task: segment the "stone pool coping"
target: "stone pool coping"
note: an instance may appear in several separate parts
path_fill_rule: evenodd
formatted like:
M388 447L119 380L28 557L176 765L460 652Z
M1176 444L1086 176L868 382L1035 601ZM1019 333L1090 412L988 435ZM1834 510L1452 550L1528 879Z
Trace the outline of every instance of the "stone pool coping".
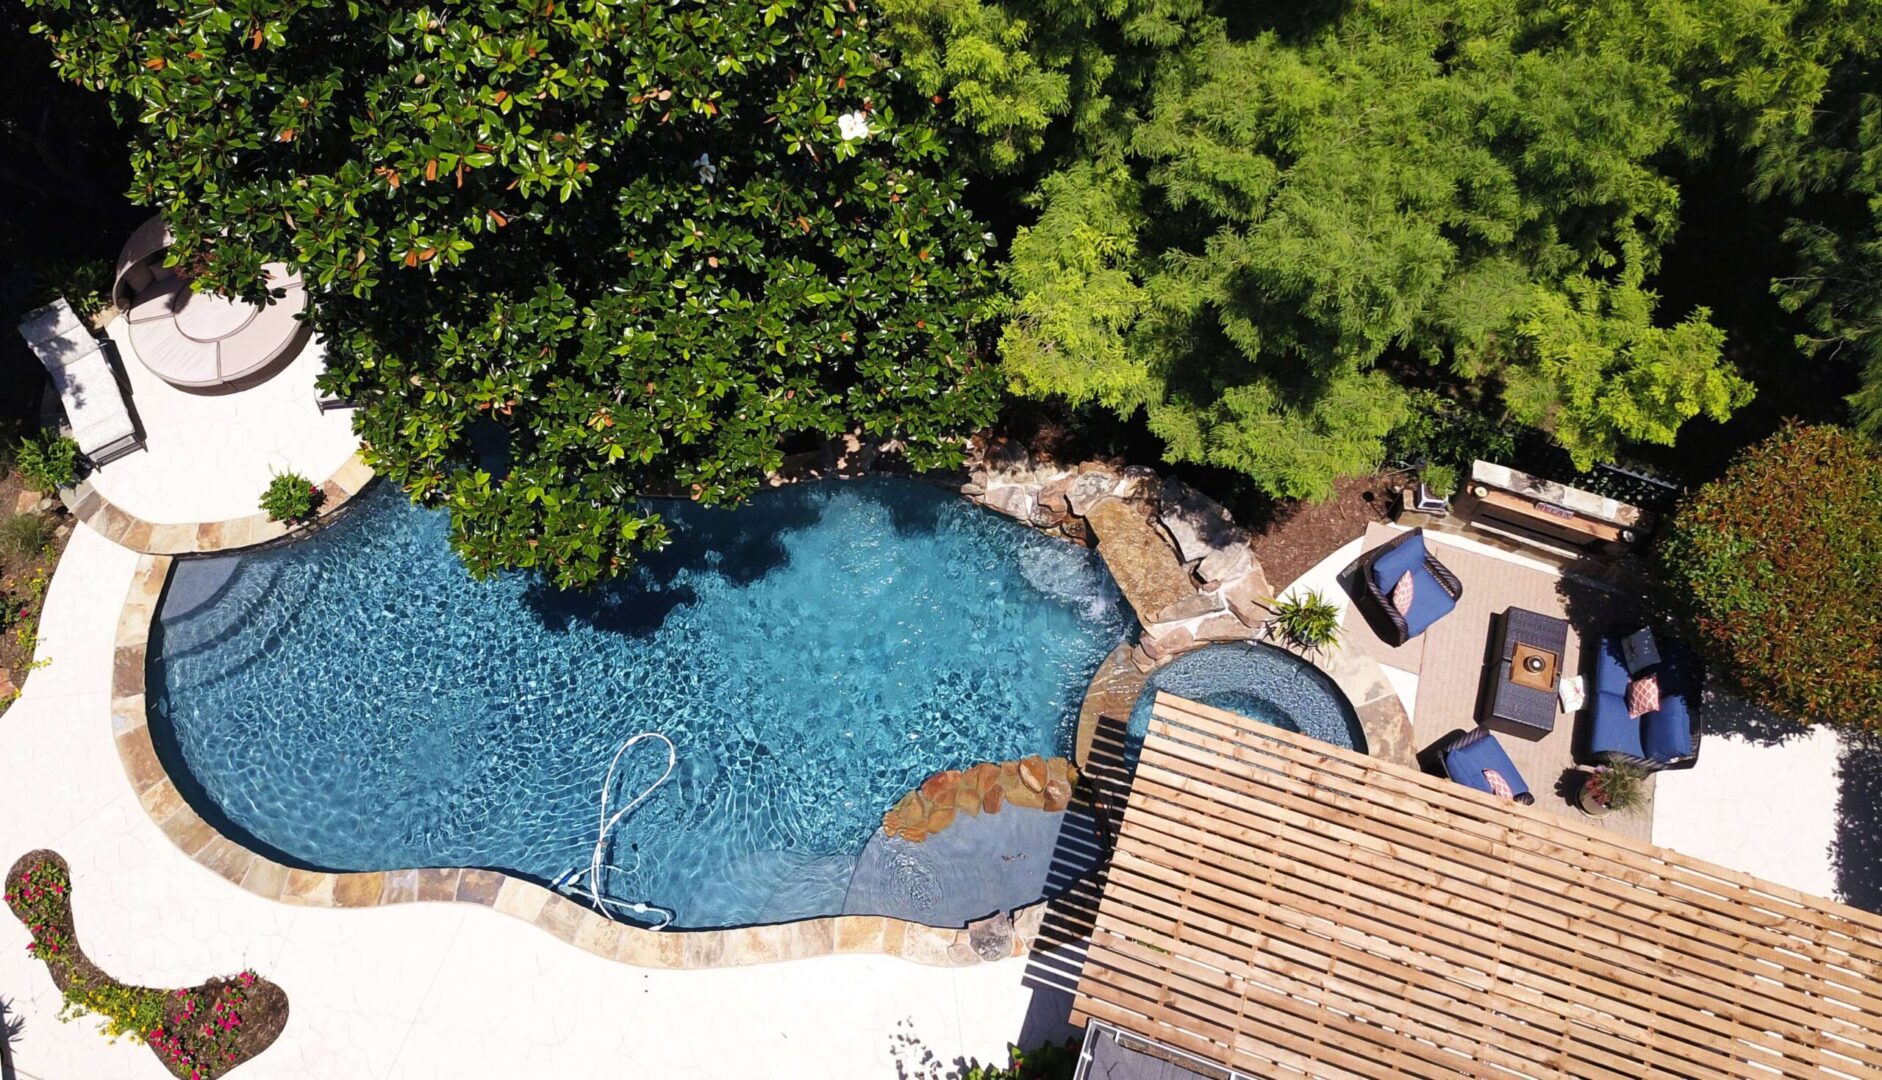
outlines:
M1416 769L1411 719L1378 662L1360 650L1336 647L1329 650L1306 651L1288 648L1283 650L1311 664L1330 678L1357 715L1370 756ZM1125 722L1155 670L1143 671L1132 661L1132 642L1121 643L1101 662L1088 687L1079 715L1073 760L1082 770L1090 766L1090 750L1101 717ZM1280 645L1256 641L1276 648Z
M150 555L199 554L237 550L273 542L308 528L271 520L261 511L241 518L199 523L154 523L127 512L111 502L87 480L59 491L59 497L74 517L118 545ZM332 516L368 486L376 474L357 451L319 486L325 496L315 521Z
M842 915L735 929L655 931L618 923L536 883L492 869L444 868L339 873L298 869L280 864L221 834L188 805L157 756L149 727L145 692L149 636L175 557L145 552L139 561L116 628L111 707L114 740L125 774L146 813L178 850L199 864L258 897L290 905L329 908L365 908L415 902L456 902L480 905L528 922L591 954L633 966L674 969L730 967L840 954L881 954L933 966L969 966L1028 953L1039 936L1049 900L1012 910L1008 927L997 916L960 929L932 927L891 917Z

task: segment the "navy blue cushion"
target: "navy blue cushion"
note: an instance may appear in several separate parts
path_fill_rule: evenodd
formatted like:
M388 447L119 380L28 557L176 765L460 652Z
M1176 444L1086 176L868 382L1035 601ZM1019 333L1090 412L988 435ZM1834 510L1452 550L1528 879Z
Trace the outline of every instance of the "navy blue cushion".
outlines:
M1663 763L1692 754L1691 726L1687 699L1682 696L1666 694L1663 689L1660 709L1641 718L1641 740L1646 756Z
M1424 582L1416 579L1427 575L1424 566L1426 551L1422 533L1410 533L1394 547L1380 554L1372 565L1373 580L1379 591L1389 598L1393 588L1402 574L1412 570L1415 580L1415 594L1424 587Z
M1457 601L1446 592L1436 578L1421 564L1413 573L1414 587L1412 604L1409 611L1404 614L1409 637L1416 637L1456 608Z
M1495 794L1483 774L1484 770L1493 769L1501 775L1516 796L1529 792L1527 784L1495 737L1487 734L1480 738L1465 737L1459 740L1443 755L1447 775L1454 781L1483 792Z
M1409 611L1403 614L1408 637L1416 637L1453 610L1457 602L1441 585L1425 565L1426 549L1421 533L1411 533L1396 547L1381 554L1372 565L1371 571L1374 583L1389 605L1392 592L1402 574L1411 572L1413 580L1413 598Z
M1639 718L1629 716L1624 697L1616 693L1597 692L1590 701L1593 707L1589 724L1588 752L1592 755L1618 753L1637 758L1645 758L1641 737L1642 725Z
M1596 652L1593 683L1596 693L1624 696L1632 677L1626 668L1619 639L1611 637L1602 637Z

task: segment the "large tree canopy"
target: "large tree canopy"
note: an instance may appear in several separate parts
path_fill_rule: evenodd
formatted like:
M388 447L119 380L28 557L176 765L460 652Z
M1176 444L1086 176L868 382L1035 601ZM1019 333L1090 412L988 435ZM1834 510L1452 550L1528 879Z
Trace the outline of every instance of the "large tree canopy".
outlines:
M1016 239L1006 277L1011 314L1000 345L1003 367L1016 390L1145 413L1173 457L1239 468L1277 496L1320 496L1338 476L1372 468L1406 407L1401 382L1384 373L1425 364L1482 407L1550 433L1584 468L1630 441L1668 443L1696 415L1722 419L1751 397L1751 387L1722 357L1723 337L1704 308L1660 314L1651 280L1679 223L1680 196L1666 163L1696 158L1725 136L1750 144L1808 124L1846 40L1843 5L1759 0L1536 4L1513 0L1367 0L1321 8L1281 7L1288 23L1268 25L1266 9L1202 0L884 0L922 88L952 95L984 158L1003 166L1028 153L1051 170L1032 195L1040 217Z
M124 118L138 122L135 196L162 211L177 235L176 261L201 284L252 292L267 259L292 261L318 289L314 318L329 347L331 386L363 404L359 423L376 467L419 499L451 507L456 545L474 571L535 566L563 585L620 573L638 548L665 541L664 529L635 495L675 491L706 502L731 502L754 490L792 436L860 429L904 441L910 462L925 468L958 459L958 435L991 420L999 379L976 362L973 334L987 307L987 236L960 203L961 182L945 169L928 97L915 93L872 44L871 10L850 0L441 0L32 0L67 76L112 95Z

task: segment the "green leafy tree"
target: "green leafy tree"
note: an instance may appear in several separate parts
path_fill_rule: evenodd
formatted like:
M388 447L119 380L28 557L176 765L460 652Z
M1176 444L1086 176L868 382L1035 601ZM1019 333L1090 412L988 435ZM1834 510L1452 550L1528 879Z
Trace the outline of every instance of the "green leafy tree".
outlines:
M1841 428L1790 426L1746 453L1723 476L1699 489L1675 513L1658 549L1668 592L1686 613L1698 640L1752 699L1796 718L1882 731L1882 607L1876 603L1882 583L1882 448Z
M665 492L726 504L753 492L792 438L857 430L901 441L916 468L958 462L959 435L991 420L1000 379L976 360L976 327L988 313L989 239L961 203L962 182L946 170L931 103L886 65L871 9L841 0L409 3L404 0L171 0L130 6L99 0L32 0L65 75L111 94L122 119L137 123L135 196L162 210L178 238L172 258L202 286L254 293L265 261L290 261L317 290L313 317L330 350L329 388L363 405L357 421L374 466L421 501L451 508L454 544L474 573L529 566L568 586L623 572L636 551L668 541L660 517L636 497Z
M1646 6L1598 0L1546 6L1516 1L1376 0L1312 9L1092 0L899 0L886 8L914 57L979 56L974 79L939 61L920 65L924 88L953 97L956 121L1046 174L1032 196L1040 218L1017 236L1004 280L1011 296L1000 356L1015 390L1143 412L1172 457L1241 469L1276 496L1322 495L1339 476L1375 467L1394 428L1410 419L1401 374L1414 362L1434 366L1463 398L1501 407L1501 419L1542 427L1584 464L1611 457L1627 441L1670 443L1690 417L1726 418L1752 391L1723 356L1723 337L1702 308L1662 318L1650 283L1679 224L1679 192L1667 166L1701 159L1721 139L1775 139L1813 117L1838 57L1855 46L1836 6L1797 0L1676 1ZM986 76L991 71L1061 75L1068 92L1019 125L1013 109L960 100L1017 93L1019 83Z

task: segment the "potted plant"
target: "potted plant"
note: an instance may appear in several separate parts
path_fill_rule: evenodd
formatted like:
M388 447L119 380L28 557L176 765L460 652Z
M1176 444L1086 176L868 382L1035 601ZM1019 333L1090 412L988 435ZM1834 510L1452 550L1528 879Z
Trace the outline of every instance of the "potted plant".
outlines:
M1579 808L1590 816L1601 817L1611 812L1631 812L1643 806L1646 800L1645 783L1649 773L1639 765L1629 762L1618 762L1613 764L1597 767L1585 774L1578 795Z
M1270 623L1270 632L1277 632L1289 643L1308 651L1317 651L1334 645L1339 637L1341 609L1316 590L1310 589L1292 594L1271 607L1275 614Z
M1414 502L1414 509L1426 513L1447 513L1450 507L1450 497L1457 491L1458 473L1454 467L1440 464L1425 464L1420 471L1420 479Z

